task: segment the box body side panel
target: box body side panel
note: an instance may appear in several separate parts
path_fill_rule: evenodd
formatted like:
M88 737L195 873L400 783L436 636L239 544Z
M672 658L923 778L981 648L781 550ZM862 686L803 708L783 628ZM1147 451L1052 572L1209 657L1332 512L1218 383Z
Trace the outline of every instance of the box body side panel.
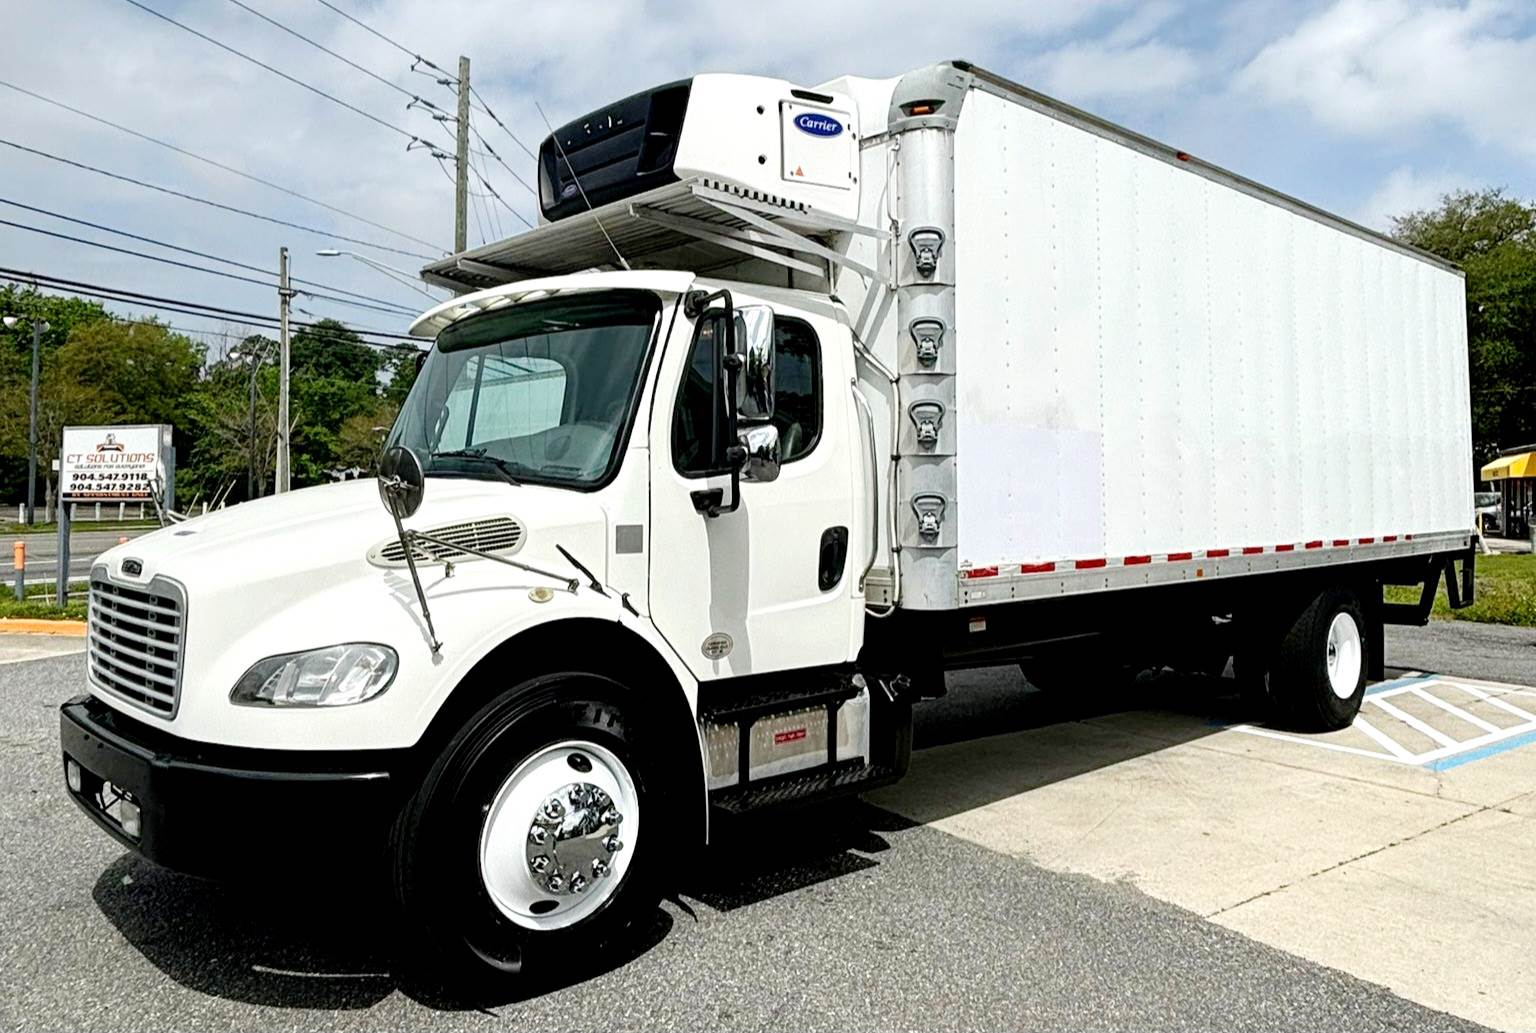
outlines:
M1455 274L982 90L971 91L956 136L957 399L960 566L1000 567L1284 546L1466 530L1472 525L1464 281Z

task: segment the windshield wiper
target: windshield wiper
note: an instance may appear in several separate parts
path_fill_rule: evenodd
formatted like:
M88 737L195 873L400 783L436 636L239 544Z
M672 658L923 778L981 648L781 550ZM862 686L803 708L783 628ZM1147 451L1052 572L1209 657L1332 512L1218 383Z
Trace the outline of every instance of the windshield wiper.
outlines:
M477 460L493 464L506 482L515 486L521 483L513 474L513 465L506 460L496 456L488 454L485 448L461 448L452 450L440 451L434 451L430 453L431 458L457 458Z

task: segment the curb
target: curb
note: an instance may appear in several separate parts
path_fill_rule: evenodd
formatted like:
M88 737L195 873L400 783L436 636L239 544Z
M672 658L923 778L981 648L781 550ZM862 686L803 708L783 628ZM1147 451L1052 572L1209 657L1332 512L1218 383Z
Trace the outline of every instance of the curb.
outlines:
M29 619L22 618L0 618L0 634L33 634L83 638L86 634L86 622L77 620Z

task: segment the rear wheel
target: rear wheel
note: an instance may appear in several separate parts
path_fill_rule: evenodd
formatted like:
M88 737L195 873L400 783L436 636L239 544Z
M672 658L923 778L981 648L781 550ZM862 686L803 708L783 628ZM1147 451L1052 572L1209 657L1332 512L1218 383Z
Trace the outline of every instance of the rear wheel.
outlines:
M506 692L476 714L449 743L396 823L393 847L396 890L414 950L440 984L474 994L531 969L558 967L567 973L589 965L653 913L660 898L658 857L669 832L664 808L653 803L664 795L662 768L644 747L621 707L625 696L618 684L592 675L559 675L533 679Z
M1370 665L1367 624L1361 599L1355 592L1345 589L1330 589L1318 594L1292 623L1280 643L1269 677L1269 690L1287 722L1304 730L1325 731L1348 727L1361 707Z

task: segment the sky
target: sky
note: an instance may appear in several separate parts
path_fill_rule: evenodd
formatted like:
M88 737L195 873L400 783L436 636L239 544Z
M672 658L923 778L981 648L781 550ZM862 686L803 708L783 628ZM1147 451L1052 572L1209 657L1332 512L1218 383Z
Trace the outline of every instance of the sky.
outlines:
M535 218L535 199L514 176L536 183L528 153L555 126L636 91L705 71L760 73L808 86L845 74L887 77L942 59L962 58L1375 229L1388 228L1391 216L1432 205L1445 191L1493 186L1536 200L1536 0L1229 0L1052 0L913 3L906 0L791 0L781 3L435 0L329 0L330 4L450 71L467 54L473 84L509 131L476 108L471 122L483 137L477 162L498 199L473 178L469 244L512 235ZM454 95L403 52L315 0L14 0L0 0L0 140L306 227L284 227L175 197L0 144L0 219L268 280L269 275L174 252L16 206L25 205L272 270L279 246L290 248L293 275L386 303L384 312L301 294L294 318L338 317L358 327L401 332L428 297L352 257L317 257L318 248L348 248L409 274L452 243L453 189L449 174L426 149L405 147L412 134L451 151L451 131L408 100L414 94L451 113ZM246 311L276 314L275 290L0 225L0 266ZM178 146L351 214L343 215L59 108L13 86ZM329 100L143 10L152 9L332 96ZM176 314L161 317L193 331L240 332L231 320ZM271 24L306 36L380 77L372 78ZM113 311L142 316L151 312L113 302ZM398 250L339 241L337 234ZM204 337L216 357L225 342Z

